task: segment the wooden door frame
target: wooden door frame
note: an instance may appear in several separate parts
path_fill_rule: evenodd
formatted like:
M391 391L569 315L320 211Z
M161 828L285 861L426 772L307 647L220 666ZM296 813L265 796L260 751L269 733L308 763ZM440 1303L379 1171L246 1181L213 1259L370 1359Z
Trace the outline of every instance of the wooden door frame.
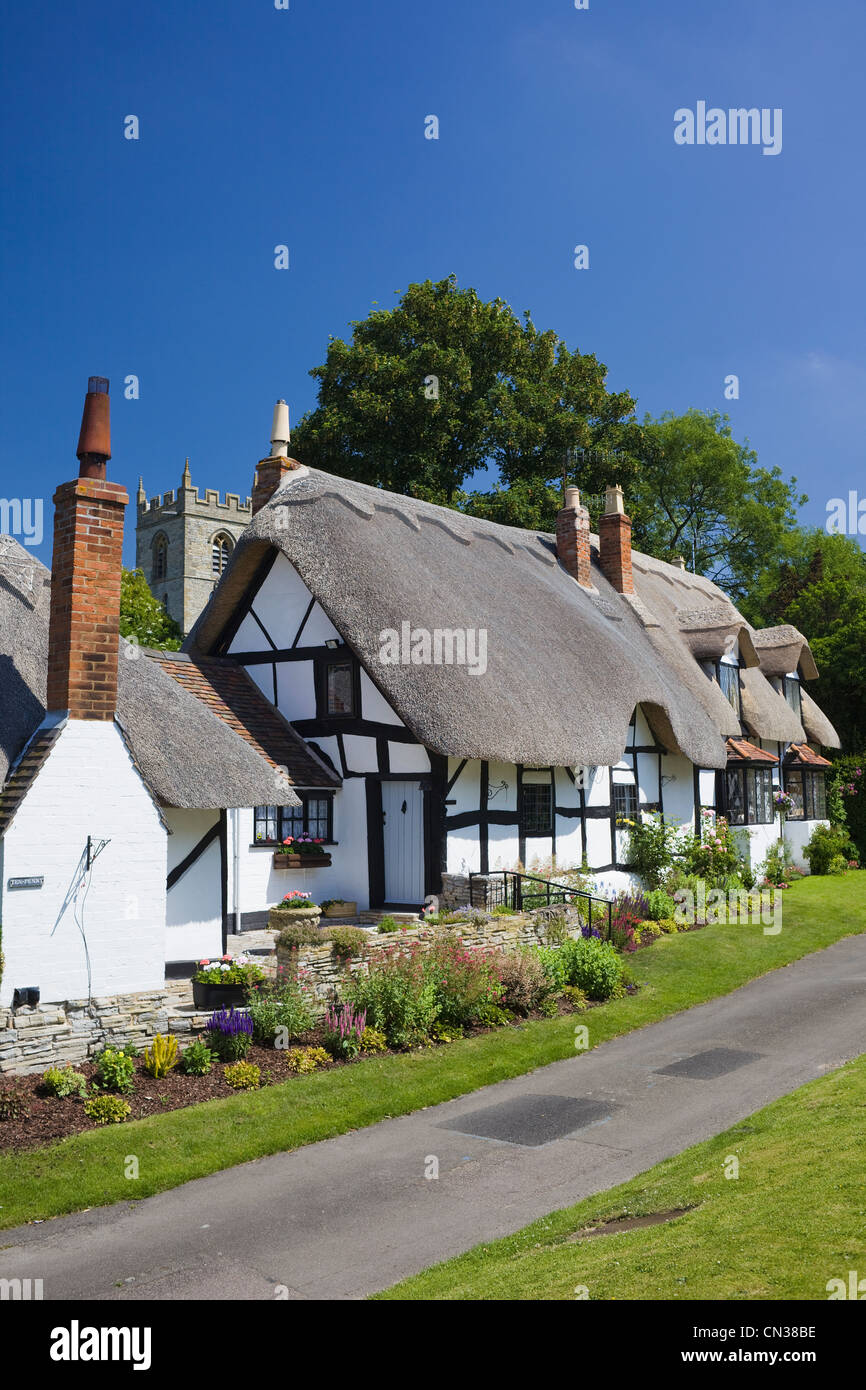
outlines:
M385 856L382 787L383 782L414 782L419 784L423 796L422 817L422 841L424 888L425 896L441 890L441 870L438 835L442 814L436 815L437 796L436 778L429 772L382 773L366 777L366 788L369 895L370 908L374 910L417 911L421 904L389 902L385 898Z

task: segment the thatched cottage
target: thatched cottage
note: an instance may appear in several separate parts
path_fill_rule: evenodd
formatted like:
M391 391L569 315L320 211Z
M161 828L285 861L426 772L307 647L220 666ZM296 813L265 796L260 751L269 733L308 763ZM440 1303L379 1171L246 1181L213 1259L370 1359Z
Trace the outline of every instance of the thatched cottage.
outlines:
M108 384L92 378L79 445L80 477L57 491L52 576L9 537L0 552L0 916L6 960L0 1006L19 988L39 987L43 1002L155 988L169 965L217 952L228 930L262 925L268 908L292 888L370 908L411 909L474 872L585 862L612 887L629 882L623 822L651 809L699 830L703 807L725 814L738 829L745 854L758 866L780 830L772 793L783 785L795 803L785 833L798 857L825 808L823 747L838 747L837 735L804 686L818 675L807 640L792 627L753 631L718 586L631 549L631 528L620 489L611 487L597 537L575 489L569 489L553 536L501 526L304 467L288 456L288 413L278 405L269 457L258 462L251 519L181 653L145 653L117 636L124 490L108 480ZM321 841L321 867L282 868L274 848L299 834Z

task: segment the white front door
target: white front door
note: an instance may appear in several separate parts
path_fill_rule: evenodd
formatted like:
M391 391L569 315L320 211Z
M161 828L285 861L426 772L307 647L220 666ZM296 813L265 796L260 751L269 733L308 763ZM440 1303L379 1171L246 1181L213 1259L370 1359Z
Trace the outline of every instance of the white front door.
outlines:
M424 900L424 836L423 793L418 781L382 781L382 790L385 885L385 903L421 904Z

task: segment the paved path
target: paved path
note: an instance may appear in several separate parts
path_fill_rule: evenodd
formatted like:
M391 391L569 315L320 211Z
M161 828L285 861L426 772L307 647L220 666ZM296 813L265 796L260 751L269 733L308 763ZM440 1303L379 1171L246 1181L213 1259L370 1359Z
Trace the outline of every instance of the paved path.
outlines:
M866 935L845 940L727 995L569 1059L444 1104L321 1143L215 1174L129 1207L118 1205L0 1234L0 1277L43 1278L45 1299L273 1299L282 1285L293 1299L356 1299L480 1242L512 1232L548 1212L610 1187L726 1128L765 1104L866 1050ZM695 1077L660 1070L704 1052ZM430 1155L438 1157L439 1180L425 1179L425 1163ZM568 1135L540 1143L558 1123ZM476 1114L513 1101L509 1113Z

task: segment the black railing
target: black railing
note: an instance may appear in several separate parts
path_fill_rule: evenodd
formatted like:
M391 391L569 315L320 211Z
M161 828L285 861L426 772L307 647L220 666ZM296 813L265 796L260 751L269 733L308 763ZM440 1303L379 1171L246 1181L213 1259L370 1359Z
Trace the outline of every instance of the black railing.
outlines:
M577 906L582 925L599 931L603 939L610 939L613 901L590 894L587 890L577 889L532 875L511 871L498 870L485 873L469 873L471 905L490 910L497 906L505 906L517 912L552 906L571 904ZM483 881L484 891L483 895L475 889L475 880Z

